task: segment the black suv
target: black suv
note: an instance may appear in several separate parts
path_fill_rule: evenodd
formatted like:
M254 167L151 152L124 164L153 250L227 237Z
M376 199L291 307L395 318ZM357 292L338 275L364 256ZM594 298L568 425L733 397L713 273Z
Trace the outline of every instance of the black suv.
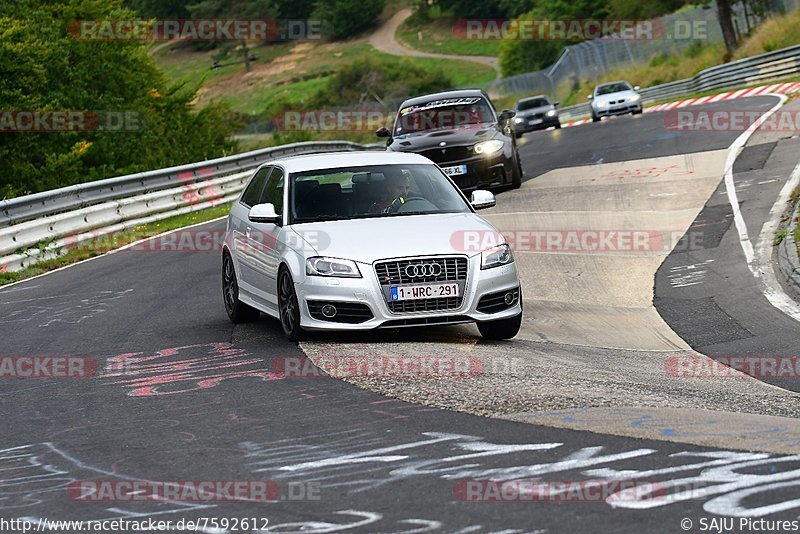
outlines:
M392 129L382 128L375 133L380 137L388 137L387 150L418 153L433 161L464 191L501 186L520 187L522 179L522 170L511 120L516 112L512 110L504 110L498 115L488 96L481 90L459 90L426 95L407 100L400 107Z

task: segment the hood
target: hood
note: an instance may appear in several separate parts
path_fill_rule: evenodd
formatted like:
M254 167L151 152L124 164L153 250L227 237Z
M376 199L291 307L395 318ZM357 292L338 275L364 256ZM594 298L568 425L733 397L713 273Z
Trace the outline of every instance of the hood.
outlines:
M612 101L627 101L631 97L639 94L635 91L631 90L626 90L602 95L594 97L591 103L596 104L602 102L608 103Z
M460 146L473 144L493 138L497 132L493 124L482 124L464 128L444 129L399 137L395 137L389 147L394 151L417 151L442 147L441 142L448 146Z
M320 255L352 260L363 263L371 263L377 260L390 258L446 254L464 254L472 256L480 252L481 246L476 243L492 243L499 235L492 225L474 213L414 215L295 224L291 228L301 235L306 234L314 235L316 240L316 253Z

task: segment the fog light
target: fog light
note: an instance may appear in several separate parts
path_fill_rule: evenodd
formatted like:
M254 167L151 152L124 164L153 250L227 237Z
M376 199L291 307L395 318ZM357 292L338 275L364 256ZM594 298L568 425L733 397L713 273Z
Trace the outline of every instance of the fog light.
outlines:
M327 318L331 318L335 316L337 312L336 307L330 304L327 304L321 307L321 314Z
M509 306L513 304L516 299L515 293L513 292L509 292L505 294L504 299L505 304Z

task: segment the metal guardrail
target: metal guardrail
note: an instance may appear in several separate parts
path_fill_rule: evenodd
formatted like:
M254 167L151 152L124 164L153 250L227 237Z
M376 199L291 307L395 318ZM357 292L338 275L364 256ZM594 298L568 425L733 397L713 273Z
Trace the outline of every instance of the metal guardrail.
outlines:
M246 184L253 170L263 162L295 154L307 154L323 152L385 149L384 145L362 145L350 142L331 141L289 144L201 162L77 185L3 201L2 206L6 221L0 228L0 271L16 271L43 260L59 256L85 241L177 215L234 201Z
M683 96L689 94L711 91L717 89L732 89L800 74L800 45L798 45L708 68L690 78L643 89L641 93L643 103L650 103ZM562 120L572 120L590 115L590 108L588 102L576 105L562 108L560 114Z
M190 184L254 168L265 161L294 154L371 149L372 147L350 142L336 141L317 141L291 144L257 150L215 159L69 186L53 190L0 201L0 228L60 212L76 209L107 201Z

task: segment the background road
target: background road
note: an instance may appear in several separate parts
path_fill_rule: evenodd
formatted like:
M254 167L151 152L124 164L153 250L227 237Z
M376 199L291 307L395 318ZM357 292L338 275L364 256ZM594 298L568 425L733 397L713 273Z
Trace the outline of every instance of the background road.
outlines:
M680 531L680 519L717 515L796 520L797 457L696 446L673 442L608 435L480 417L403 402L329 378L284 379L273 372L274 359L348 348L370 346L374 352L402 347L424 354L439 351L464 351L484 358L491 354L549 364L555 359L599 364L622 351L600 346L578 346L538 339L536 324L528 325L519 343L484 343L471 327L319 336L300 348L283 340L278 323L269 319L234 327L225 316L220 289L220 259L217 252L124 251L0 290L0 355L83 355L99 361L100 376L80 380L0 380L5 429L0 438L0 517L67 519L154 516L173 519L195 517L268 517L276 531L334 532L343 530L365 532L591 532L599 529L625 532ZM675 135L665 131L658 113L525 137L521 152L529 180L552 168L723 149L737 133ZM319 484L319 499L260 504L242 503L189 504L185 503L76 503L63 489L70 480L127 479L159 480L275 480L286 498L290 485ZM620 502L526 503L463 502L454 491L460 481L475 479L517 480L535 478L548 481L622 479L675 484L678 494ZM562 395L581 405L584 375L555 376L565 368L543 364L561 383ZM465 382L434 384L427 382L422 400L429 404L472 386ZM749 98L746 105L762 110L774 104L774 98ZM629 350L623 356L633 365L649 353ZM515 192L501 194L501 204L513 202ZM224 223L214 222L202 229L221 229ZM535 311L534 294L525 294ZM679 388L667 381L665 392ZM498 403L488 396L477 401Z

